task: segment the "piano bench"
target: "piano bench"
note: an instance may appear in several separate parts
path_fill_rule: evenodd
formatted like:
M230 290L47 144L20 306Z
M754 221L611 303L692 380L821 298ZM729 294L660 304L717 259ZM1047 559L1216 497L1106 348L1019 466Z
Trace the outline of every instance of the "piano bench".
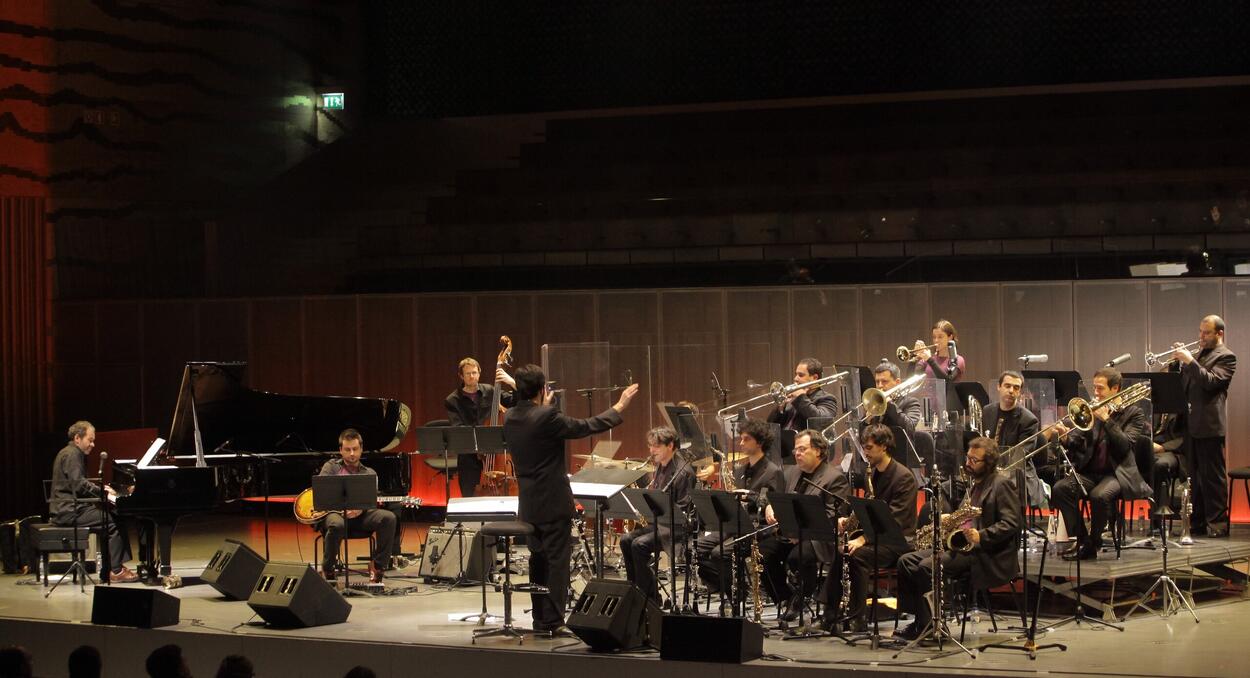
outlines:
M90 527L65 527L47 523L35 523L30 526L35 536L35 546L40 559L40 566L36 572L36 581L41 581L45 587L48 585L47 576L50 554L69 553L76 560L85 560L88 547L88 537L91 531ZM77 582L77 576L75 572L73 581Z

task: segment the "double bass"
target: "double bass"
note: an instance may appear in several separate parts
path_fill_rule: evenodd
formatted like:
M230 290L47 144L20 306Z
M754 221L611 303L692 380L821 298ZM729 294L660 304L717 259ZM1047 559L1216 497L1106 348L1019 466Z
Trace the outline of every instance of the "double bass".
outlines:
M510 468L510 459L506 453L500 455L488 454L483 461L483 469L480 483L477 489L478 494L499 496L514 495L518 493L515 475ZM501 401L502 389L498 371L511 364L513 344L511 338L503 334L499 340L500 348L496 362L495 379L493 383L492 399L488 426L498 426L502 424L501 415L504 411Z

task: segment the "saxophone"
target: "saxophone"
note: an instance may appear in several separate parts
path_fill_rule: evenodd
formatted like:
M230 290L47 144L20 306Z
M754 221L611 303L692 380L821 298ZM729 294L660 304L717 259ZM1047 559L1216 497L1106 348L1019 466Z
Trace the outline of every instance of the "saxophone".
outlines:
M856 538L862 534L862 530L859 529L857 513L852 512L844 525L844 533L847 537L847 541ZM865 499L875 499L875 492L872 480L872 466L865 471L865 478L866 490Z
M1191 525L1192 505L1191 488L1190 481L1186 480L1182 488L1181 505L1181 516L1182 532L1178 543L1183 546L1192 546L1194 541L1191 535Z
M961 527L966 521L979 517L982 511L979 507L975 507L970 504L970 495L965 495L963 502L955 511L944 516L940 520L940 531L942 541L947 549L954 551L966 553L972 551L973 545L964 534ZM915 549L920 551L933 549L932 543L933 533L931 529L927 529L918 532L915 542Z
M753 620L757 624L762 622L761 576L763 572L762 555L759 549L757 537L752 536L749 555L746 560L747 574L752 596Z

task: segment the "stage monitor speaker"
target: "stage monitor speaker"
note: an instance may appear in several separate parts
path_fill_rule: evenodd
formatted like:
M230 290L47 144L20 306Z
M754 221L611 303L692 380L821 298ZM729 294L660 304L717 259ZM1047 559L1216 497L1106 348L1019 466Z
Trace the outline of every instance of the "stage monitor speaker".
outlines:
M179 623L180 599L158 589L120 587L99 585L94 588L91 619L91 623L144 628L154 628L174 625Z
M663 615L661 654L661 659L730 663L742 663L760 658L763 653L763 626L742 618L671 615ZM714 639L713 642L690 642L692 638Z
M573 633L594 651L610 651L627 650L648 646L659 648L660 635L659 627L662 614L658 606L647 598L638 587L627 581L596 579L588 583L568 617L566 624Z
M247 604L269 625L281 628L300 628L346 622L352 607L337 590L311 567L302 563L288 563L268 562L254 584Z
M475 583L480 582L483 570L483 545L490 538L479 535L478 530L464 528L459 535L454 527L447 524L429 527L424 550L417 575L430 580L454 581L460 578L460 569L463 562L464 574L462 580ZM464 551L463 561L460 556L462 543ZM494 558L492 552L489 557Z
M265 565L265 560L248 546L234 539L226 539L209 561L201 575L201 579L227 598L234 600L247 600Z

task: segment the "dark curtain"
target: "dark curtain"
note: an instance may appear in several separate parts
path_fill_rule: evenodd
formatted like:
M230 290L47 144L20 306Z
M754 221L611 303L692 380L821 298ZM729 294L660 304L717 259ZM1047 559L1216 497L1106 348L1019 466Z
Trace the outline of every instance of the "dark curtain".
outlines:
M45 201L41 198L0 197L0 462L5 470L0 475L0 516L4 519L44 512L41 480L47 471L38 462L44 457L35 451L37 432L50 430L51 392L50 382L51 346L49 329L51 308L51 232L45 218Z

